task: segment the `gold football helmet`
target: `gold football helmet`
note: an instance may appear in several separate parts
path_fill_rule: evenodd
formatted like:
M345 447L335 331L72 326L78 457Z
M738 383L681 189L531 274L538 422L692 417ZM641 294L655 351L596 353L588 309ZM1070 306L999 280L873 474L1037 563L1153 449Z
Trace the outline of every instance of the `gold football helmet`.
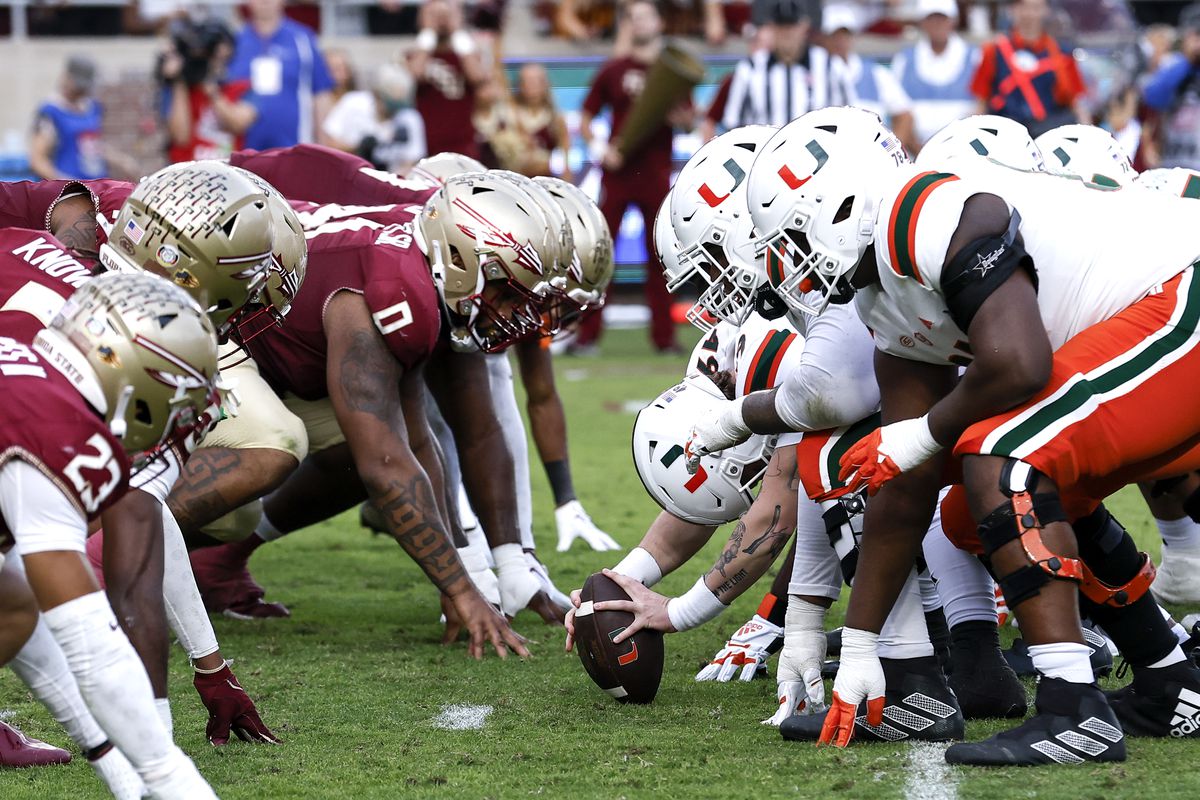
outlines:
M118 213L107 243L101 247L101 262L111 271L146 270L165 277L189 292L212 319L222 336L231 330L240 311L250 302L257 300L267 282L274 252L272 212L265 193L235 168L214 160L171 165L140 181Z
M483 172L487 169L485 165L476 159L455 152L444 152L422 158L413 166L406 177L424 180L435 185L443 185L448 178L470 172Z
M606 220L595 203L579 188L570 183L554 177L537 177L532 180L545 189L563 210L572 229L573 248L564 291L566 302L557 303L559 322L569 321L586 310L601 308L605 301L605 294L613 276L613 241Z
M562 208L544 187L531 178L516 172L505 170L491 170L490 173L510 180L534 198L547 217L558 246L555 251L552 272L550 279L551 286L560 292L565 289L574 246L572 229Z
M545 299L552 291L554 257L562 244L535 198L511 180L491 173L469 173L448 179L426 203L416 223L417 242L428 259L438 290L450 316L452 344L459 349L479 349L498 353L519 339L538 332Z
M87 282L70 296L49 326L36 336L33 348L62 371L92 405L104 414L106 422L131 455L157 453L161 445L173 443L193 432L209 406L217 400L217 334L210 319L189 294L167 280L148 273L106 273Z
M234 167L266 195L271 216L274 238L273 257L262 298L269 312L277 323L281 324L289 311L306 274L308 257L307 246L302 224L298 215L281 193L266 180L252 172L238 167Z

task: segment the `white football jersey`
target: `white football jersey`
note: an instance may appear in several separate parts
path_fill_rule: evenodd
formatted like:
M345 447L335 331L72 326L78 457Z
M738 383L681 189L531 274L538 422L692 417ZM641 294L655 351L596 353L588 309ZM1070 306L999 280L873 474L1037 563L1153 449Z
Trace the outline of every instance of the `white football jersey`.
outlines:
M883 194L874 233L880 283L859 292L855 302L879 349L907 360L964 365L972 359L967 337L950 318L940 284L946 253L966 201L977 193L999 195L1021 217L1020 234L1037 271L1039 311L1054 350L1081 331L1122 311L1200 258L1200 231L1195 225L1194 206L1179 197L1131 189L1102 189L1073 178L1015 170L984 159L955 162L953 174L924 171L912 166L899 171ZM982 257L976 268L985 271L992 267Z

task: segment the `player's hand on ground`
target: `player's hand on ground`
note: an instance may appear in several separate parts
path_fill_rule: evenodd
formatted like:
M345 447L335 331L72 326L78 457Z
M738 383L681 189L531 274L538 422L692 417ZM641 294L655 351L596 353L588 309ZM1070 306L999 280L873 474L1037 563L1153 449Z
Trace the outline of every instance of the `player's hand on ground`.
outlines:
M778 680L777 685L778 706L775 713L770 718L763 720L762 724L777 727L792 715L813 715L827 712L825 701L824 685L820 669L805 669L801 680Z
M847 627L843 629L839 669L834 681L832 701L821 732L819 743L846 747L853 735L858 706L865 701L867 706L867 724L874 726L882 724L886 685L884 674L876 650L878 634Z
M502 660L506 658L509 650L524 658L530 655L526 645L526 640L512 629L507 619L488 603L479 592L473 588L451 597L454 610L469 635L468 654L478 660L483 658L486 647L490 643ZM451 615L447 615L448 623Z
M857 479L866 483L868 494L874 496L884 484L897 476L922 464L942 448L930 434L927 417L921 417L892 423L877 429L851 447L840 459L839 479L846 482L857 473Z
M277 744L282 743L264 724L253 702L238 681L226 662L219 670L209 673L195 672L194 685L209 713L209 718L206 727L206 735L211 744L218 746L228 743L231 732L243 741L260 743Z
M558 537L557 552L566 552L576 539L582 539L592 550L599 551L620 550L620 546L610 536L595 525L578 500L572 500L555 509L555 518Z
M777 667L777 693L778 705L773 716L762 722L776 727L793 714L823 714L827 708L821 670L827 653L827 638L823 629L824 610L794 595L789 599L787 627L783 647L780 652Z
M634 614L634 620L618 635L612 639L613 644L619 644L645 628L669 633L675 631L667 610L668 598L653 591L634 578L604 568L603 574L618 584L629 596L631 600L615 600L599 601L594 604L595 611L625 611Z
M702 456L720 452L745 441L753 434L742 419L741 400L725 403L722 411L714 416L696 420L690 436L684 447L687 471L694 475L699 469Z
M782 628L756 614L738 629L708 665L702 668L695 677L696 681L730 682L737 674L743 682L752 680L759 665L764 663L770 656L770 650L783 635Z

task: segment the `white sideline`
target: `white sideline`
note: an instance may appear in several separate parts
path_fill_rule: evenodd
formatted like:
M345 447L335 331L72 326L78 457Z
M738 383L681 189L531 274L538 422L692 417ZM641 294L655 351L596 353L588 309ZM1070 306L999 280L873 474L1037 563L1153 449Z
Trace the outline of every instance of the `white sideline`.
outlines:
M907 763L905 767L906 778L903 793L905 800L957 800L958 796L957 788L958 776L945 761L946 745L934 743L914 743L910 745Z
M489 705L465 705L456 704L443 706L440 714L432 720L432 726L447 730L478 730L484 727L488 718L494 709Z

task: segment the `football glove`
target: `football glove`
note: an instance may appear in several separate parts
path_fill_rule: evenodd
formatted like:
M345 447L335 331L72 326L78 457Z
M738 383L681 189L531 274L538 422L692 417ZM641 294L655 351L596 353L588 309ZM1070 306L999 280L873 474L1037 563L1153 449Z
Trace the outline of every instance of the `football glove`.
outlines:
M621 548L610 536L595 525L578 500L572 500L555 509L555 518L558 537L557 552L566 552L576 539L583 539L592 550L601 551L617 550Z
M862 439L850 448L840 459L839 479L846 482L856 473L859 480L866 482L869 495L874 495L887 482L903 472L913 469L923 463L940 450L941 446L931 435L927 416L904 420L881 427Z
M689 474L695 474L698 470L702 456L720 452L745 441L753 434L744 421L741 410L744 397L725 404L723 412L710 419L702 419L695 422L692 432L684 448L686 460L686 468Z
M877 653L878 634L847 627L843 629L840 665L834 681L832 702L821 731L819 743L844 747L848 745L853 735L859 703L866 701L868 726L882 725L885 701L886 681Z
M709 664L703 667L694 678L697 682L707 681L730 682L740 670L740 680L749 681L753 679L760 664L764 664L773 651L773 646L783 635L783 629L755 613L751 619L737 630Z
M194 685L210 715L206 728L206 736L212 745L221 746L228 742L231 731L244 741L274 744L282 743L263 723L254 704L226 663L221 668L213 672L195 672Z
M501 599L498 579L488 564L487 556L481 545L470 545L458 548L459 557L467 571L471 581L488 602L499 608L501 604Z
M780 653L777 671L777 695L779 704L774 715L761 724L777 726L794 714L817 714L826 711L824 687L821 670L827 649L827 639L823 629L826 610L823 606L808 602L792 594L789 598L785 623L784 645Z

